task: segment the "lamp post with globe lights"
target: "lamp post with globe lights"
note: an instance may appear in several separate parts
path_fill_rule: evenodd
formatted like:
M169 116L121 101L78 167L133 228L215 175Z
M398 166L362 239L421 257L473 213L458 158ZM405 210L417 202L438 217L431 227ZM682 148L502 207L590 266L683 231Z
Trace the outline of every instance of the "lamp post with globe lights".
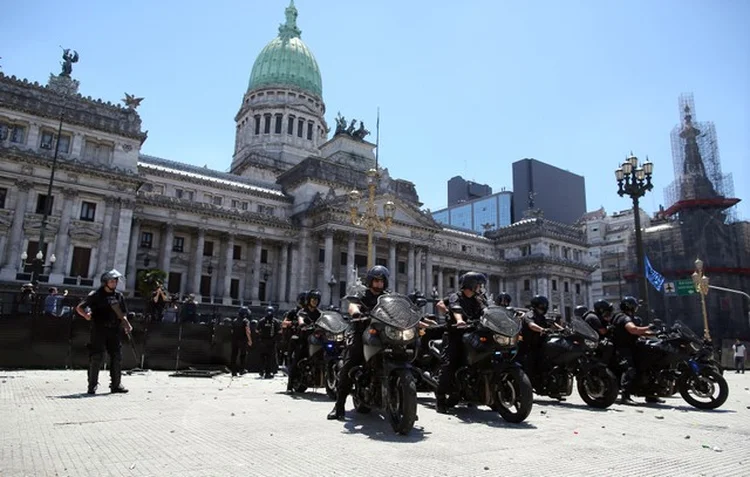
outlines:
M30 266L32 275L31 282L36 290L39 280L39 276L43 274L45 268L51 268L56 261L56 257L53 253L49 259L49 265L44 265L44 254L40 249L31 261L27 263L28 255L25 251L21 254L22 267Z
M704 339L711 340L710 336L706 303L706 295L708 294L710 286L708 277L704 275L703 262L699 258L694 261L695 266L695 270L691 277L695 287L696 292L700 295L704 328Z
M373 237L376 230L385 235L391 227L396 208L395 204L391 201L387 201L383 206L383 218L379 214L375 204L376 190L377 185L380 174L377 169L371 169L366 172L368 191L368 197L364 212L360 214L359 207L363 195L357 190L352 190L349 194L350 218L353 225L363 227L367 232L367 269L372 268L375 259L373 251Z
M333 297L333 290L337 282L336 278L332 273L328 281L329 291L329 308L332 307Z
M635 227L635 232L637 267L637 272L636 276L638 281L640 298L643 302L647 315L649 311L648 298L645 270L645 264L640 217L639 200L649 191L653 189L652 179L653 165L647 158L645 163L639 165L638 158L631 153L615 172L618 185L618 195L623 196L627 195L632 199Z

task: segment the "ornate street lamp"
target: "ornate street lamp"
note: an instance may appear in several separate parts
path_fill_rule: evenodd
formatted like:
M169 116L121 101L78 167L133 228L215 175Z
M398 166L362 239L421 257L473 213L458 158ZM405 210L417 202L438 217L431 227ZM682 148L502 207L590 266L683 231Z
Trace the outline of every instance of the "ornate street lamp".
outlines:
M333 289L337 283L336 277L332 274L329 279L328 281L329 291L329 307L332 307L333 295Z
M652 190L653 186L651 181L653 169L653 164L647 159L640 167L637 157L631 154L615 172L618 185L618 195L623 196L628 195L632 200L635 225L635 231L637 263L637 278L639 286L639 294L647 314L649 309L648 300L648 295L645 272L645 264L639 208L639 199L644 196L646 192Z
M53 253L50 257L48 266L44 264L44 254L40 249L31 261L27 263L28 255L25 251L21 254L22 267L31 266L32 276L31 282L35 288L37 287L40 275L44 274L44 270L47 268L52 268L56 261L56 257Z
M371 169L367 171L368 199L364 213L359 213L359 206L363 195L357 190L352 190L349 194L349 203L350 207L351 223L356 226L362 226L367 232L368 241L367 248L367 269L371 268L374 264L373 243L373 235L376 230L386 235L392 223L395 214L396 206L392 201L387 201L383 206L383 217L379 216L375 203L376 188L380 174L377 169Z
M704 338L710 340L710 335L708 323L708 318L706 304L706 296L709 291L709 278L703 274L703 261L697 258L694 263L695 265L695 270L692 277L696 292L699 294L701 299L702 313L704 325Z

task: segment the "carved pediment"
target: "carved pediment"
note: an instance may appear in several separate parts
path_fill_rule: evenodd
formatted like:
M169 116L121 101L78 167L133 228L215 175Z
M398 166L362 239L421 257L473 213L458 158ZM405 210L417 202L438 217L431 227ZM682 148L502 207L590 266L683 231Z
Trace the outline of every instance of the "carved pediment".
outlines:
M15 210L4 209L0 209L0 231L7 232L11 226L13 219Z
M26 213L24 217L24 231L26 235L30 235L39 234L43 217L42 214ZM60 220L59 216L50 215L47 219L47 223L45 229L45 234L54 234L58 229Z
M69 231L70 237L77 240L86 241L96 241L101 240L103 225L100 223L77 220L72 220Z
M181 266L185 266L186 267L190 264L190 260L187 253L178 253L171 256L170 263Z

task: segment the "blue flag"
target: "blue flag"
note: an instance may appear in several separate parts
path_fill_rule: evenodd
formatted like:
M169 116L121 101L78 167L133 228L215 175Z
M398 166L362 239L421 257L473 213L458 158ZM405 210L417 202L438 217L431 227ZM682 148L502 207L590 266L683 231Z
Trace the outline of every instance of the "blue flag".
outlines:
M665 279L661 274L654 270L647 256L645 256L645 274L647 279L654 287L657 291L661 291L664 283Z

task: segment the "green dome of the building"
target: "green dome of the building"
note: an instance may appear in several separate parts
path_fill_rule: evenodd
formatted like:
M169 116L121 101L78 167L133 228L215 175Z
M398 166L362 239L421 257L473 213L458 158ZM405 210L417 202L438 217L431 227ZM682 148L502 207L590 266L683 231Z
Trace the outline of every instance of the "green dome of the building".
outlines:
M248 86L248 90L269 86L291 86L314 94L322 98L322 82L319 67L311 51L300 38L301 30L296 26L297 11L292 0L289 6L285 9L286 22L279 27L279 35L265 46L256 59L253 66Z

